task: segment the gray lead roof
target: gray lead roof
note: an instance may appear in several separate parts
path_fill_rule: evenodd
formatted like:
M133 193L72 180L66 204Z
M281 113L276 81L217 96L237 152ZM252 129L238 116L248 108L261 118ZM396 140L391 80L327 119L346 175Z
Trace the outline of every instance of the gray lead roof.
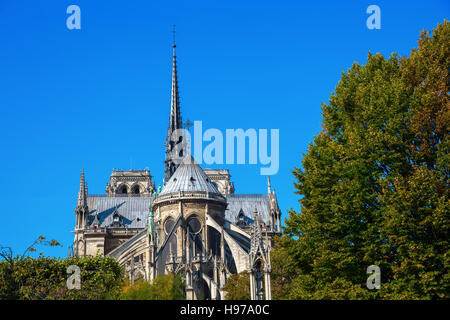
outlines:
M217 188L211 181L205 173L190 155L189 155L184 158L182 162L169 180L164 186L160 194L161 195L176 193L180 191L200 191L212 193L220 194Z
M151 196L129 197L131 196L116 196L112 197L106 196L96 196L88 195L89 218L88 222L90 225L98 213L99 227L110 227L113 221L113 217L115 210L120 216L123 227L132 228L145 228L147 224L148 213ZM249 220L253 221L254 217L254 213L255 205L263 221L267 224L270 220L269 201L267 195L263 194L235 194L230 195L226 198L228 205L225 214L225 218L235 225L241 208L244 214Z
M88 223L91 224L94 219L96 214L98 214L99 226L102 227L109 227L113 221L113 217L115 210L120 215L120 219L124 227L133 228L145 228L147 223L147 219L149 212L150 196L141 196L137 197L129 196L116 196L112 197L106 196L96 196L88 195L88 206L89 212Z
M255 206L264 223L269 224L270 220L269 200L267 194L233 194L226 197L228 206L225 212L225 218L232 223L236 223L239 213L241 209L245 216L253 220L254 220L254 214Z

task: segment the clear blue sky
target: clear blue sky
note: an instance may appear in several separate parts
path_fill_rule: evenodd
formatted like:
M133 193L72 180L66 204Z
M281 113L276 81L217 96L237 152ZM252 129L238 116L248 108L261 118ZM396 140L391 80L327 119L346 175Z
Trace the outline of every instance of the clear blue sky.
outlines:
M177 48L182 115L184 120L202 120L204 128L275 128L280 130L280 171L272 179L285 218L289 208L299 209L298 196L294 195L292 168L301 165L302 155L321 126L321 102L327 102L341 75L354 61L365 63L368 51L388 56L393 51L406 56L415 45L421 29L430 30L449 16L450 6L448 1L297 1L146 1L44 0L40 1L0 0L0 35L1 179L1 204L0 245L12 247L19 254L39 235L57 239L65 246L58 249L43 248L46 255L66 256L73 237L74 216L81 166L85 168L90 193L103 193L112 168L150 168L158 185L163 179L164 142L170 105L172 24L177 24ZM260 176L258 165L229 165L237 193L266 193L266 176ZM71 3L81 7L81 30L67 30L66 25L66 9ZM381 30L368 30L366 9L371 3L381 7Z

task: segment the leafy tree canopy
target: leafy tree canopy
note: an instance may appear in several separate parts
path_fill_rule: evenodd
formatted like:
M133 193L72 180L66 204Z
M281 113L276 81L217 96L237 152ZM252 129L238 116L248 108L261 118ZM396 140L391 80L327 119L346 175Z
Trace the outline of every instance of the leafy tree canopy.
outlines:
M450 121L449 95L450 43L450 23L446 20L431 32L422 32L418 44L409 57L401 57L394 53L387 60L380 54L369 54L366 65L355 64L343 74L328 103L323 105L323 129L314 139L302 161L303 166L294 170L296 193L300 195L301 213L291 210L286 220L285 235L280 239L273 253L274 298L285 299L432 299L450 297L449 249L450 207L449 197L450 157L449 125ZM366 268L371 265L378 265L381 270L381 290L368 290Z
M175 276L172 274L168 274L160 277L156 277L152 283L142 280L137 281L133 284L127 284L123 289L120 299L125 300L185 300L183 289L184 288L182 279L180 275Z
M235 274L230 276L227 280L224 287L224 291L226 292L225 297L226 300L250 300L250 276L247 270L237 274Z
M116 260L110 257L99 257L67 258L63 259L59 258L51 258L40 255L38 258L26 257L25 258L15 257L12 261L4 261L0 262L0 299L42 299L59 300L66 299L70 300L75 299L118 299L123 285L123 280L122 269ZM67 270L70 265L77 265L80 269L80 289L69 289L67 285L67 280L74 273L68 273Z

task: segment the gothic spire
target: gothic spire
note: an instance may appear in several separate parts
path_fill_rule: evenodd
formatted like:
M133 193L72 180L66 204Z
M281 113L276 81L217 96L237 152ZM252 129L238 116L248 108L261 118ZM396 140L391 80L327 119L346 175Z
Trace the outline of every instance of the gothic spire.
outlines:
M84 170L84 168L82 168L82 171L80 177L80 185L78 194L78 198L77 207L86 207L87 205L87 187L85 179Z
M171 96L171 110L169 118L169 123L166 140L165 146L166 150L165 171L165 183L169 180L171 176L174 172L178 165L174 159L183 156L182 151L178 150L180 148L175 148L175 146L183 141L183 137L179 136L182 132L177 132L175 131L183 128L180 110L179 95L177 71L176 54L175 50L176 46L175 41L175 25L174 27L174 38L172 47L173 47L172 81Z
M179 97L178 82L177 72L176 53L176 45L174 39L173 48L173 53L172 76L171 100L171 108L169 128L170 133L177 129L182 129L182 123L180 111Z

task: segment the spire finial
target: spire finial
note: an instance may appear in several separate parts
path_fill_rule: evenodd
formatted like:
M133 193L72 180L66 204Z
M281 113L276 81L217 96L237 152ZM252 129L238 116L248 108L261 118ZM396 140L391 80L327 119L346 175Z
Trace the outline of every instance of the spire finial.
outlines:
M173 32L172 30L173 34L173 45L171 45L175 48L176 47L175 36L175 23L173 26Z

